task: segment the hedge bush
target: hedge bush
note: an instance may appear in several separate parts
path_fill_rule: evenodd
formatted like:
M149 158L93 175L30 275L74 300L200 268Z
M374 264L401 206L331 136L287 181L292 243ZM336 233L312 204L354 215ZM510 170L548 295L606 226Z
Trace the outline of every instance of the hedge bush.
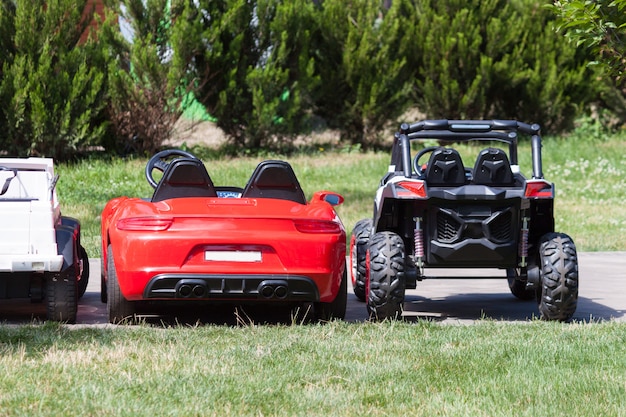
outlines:
M2 59L0 67L0 148L9 155L24 156L35 155L66 159L83 147L100 143L106 129L106 118L104 114L107 87L106 80L106 57L99 43L84 39L91 19L84 19L82 13L88 0L60 0L47 2L44 8L41 3L28 0L2 1L0 8L0 55Z
M416 43L420 45L415 52L421 59L415 64L415 102L421 111L434 118L510 118L537 122L549 130L558 131L570 128L580 109L594 99L599 87L586 65L586 57L576 51L575 47L553 31L552 24L554 17L543 5L551 2L532 0L431 0L418 2L410 23L416 27Z
M122 20L126 33L121 33L118 24L106 24L101 31L101 39L115 59L109 70L109 98L107 107L112 133L104 144L108 148L124 154L129 152L152 154L160 149L173 132L177 121L183 113L182 102L190 87L185 84L186 76L172 61L170 0L123 0L115 5L115 13L109 16L117 21L118 15Z
M124 45L115 26L104 25L96 42L78 43L78 38L86 26L81 14L87 0L57 0L44 7L22 0L1 2L0 15L0 121L0 144L5 152L66 157L86 145L102 144L112 149L131 140L140 141L139 149L151 152L158 148L179 116L181 99L191 92L216 120L236 149L253 150L293 146L295 138L318 126L339 130L344 141L370 148L382 145L381 133L389 126L396 127L400 116L415 107L428 118L514 118L542 124L550 134L566 130L597 98L620 97L586 65L590 57L552 29L555 18L547 0L322 0L226 0L218 2L207 0L125 0L127 14L118 8L117 15L126 15L135 31L135 43ZM609 104L623 111L626 101L615 99ZM108 59L115 59L116 67L109 67Z
M601 87L586 64L587 57L552 30L553 14L543 6L549 2L542 0L394 0L389 7L367 0L325 0L319 4L306 0L285 3L278 0L230 1L223 2L188 2L187 20L177 20L186 30L178 57L201 81L197 96L239 146L253 149L291 143L294 135L306 133L312 115L331 128L338 129L345 141L367 147L381 145L380 133L389 125L396 126L398 118L409 109L416 108L430 118L514 118L540 123L552 133L568 129L584 108L598 96Z

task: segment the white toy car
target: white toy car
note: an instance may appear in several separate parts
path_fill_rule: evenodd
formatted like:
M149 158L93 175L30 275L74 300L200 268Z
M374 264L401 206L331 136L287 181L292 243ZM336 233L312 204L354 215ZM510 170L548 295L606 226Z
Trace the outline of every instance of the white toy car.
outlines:
M86 290L89 273L89 266L87 253L80 243L80 224L78 220L62 216L55 188L58 177L54 172L52 158L0 158L0 299L21 298L30 298L32 302L46 301L48 320L71 322L76 321L77 302Z

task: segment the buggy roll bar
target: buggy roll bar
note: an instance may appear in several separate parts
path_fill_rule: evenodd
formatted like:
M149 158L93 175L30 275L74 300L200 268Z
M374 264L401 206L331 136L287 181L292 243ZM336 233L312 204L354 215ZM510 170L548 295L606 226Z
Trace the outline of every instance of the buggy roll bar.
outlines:
M517 131L531 136L531 142L533 173L533 178L539 179L543 178L542 165L540 128L538 124L528 124L513 120L443 120L425 120L412 124L402 123L399 131L394 136L398 146L394 146L394 151L397 149L401 154L392 152L392 164L403 166L403 172L406 177L411 177L411 168L410 141L414 139L434 139L461 142L476 139L489 139L509 144L509 154L512 164L517 165Z

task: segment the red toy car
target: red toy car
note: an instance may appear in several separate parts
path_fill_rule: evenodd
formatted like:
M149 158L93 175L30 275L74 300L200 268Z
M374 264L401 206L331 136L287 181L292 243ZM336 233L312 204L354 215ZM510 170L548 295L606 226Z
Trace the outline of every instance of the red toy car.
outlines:
M313 303L315 315L319 320L344 319L347 296L347 278L345 265L346 235L344 227L333 207L343 202L343 196L329 191L317 191L308 203L291 167L287 162L272 160L261 162L244 188L214 186L203 163L192 154L176 149L159 152L150 159L146 167L146 178L156 190L150 199L119 197L109 201L102 212L101 232L102 246L102 301L107 303L109 321L115 324L134 316L138 302L226 302L236 304L300 305L304 303ZM158 183L153 176L154 168L164 173Z

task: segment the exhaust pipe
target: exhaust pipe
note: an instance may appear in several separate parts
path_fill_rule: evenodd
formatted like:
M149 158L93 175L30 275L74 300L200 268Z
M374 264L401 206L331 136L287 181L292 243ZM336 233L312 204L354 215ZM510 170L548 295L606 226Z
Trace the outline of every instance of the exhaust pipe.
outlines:
M263 280L259 285L257 289L259 297L260 298L268 300L271 299L277 299L282 300L286 298L289 294L288 283L283 280Z
M274 287L270 285L265 285L263 286L262 286L259 292L259 293L262 297L266 299L270 299L274 296L275 292Z
M198 298L201 298L205 296L206 292L206 287L203 285L195 285L192 290L193 295Z
M188 298L191 296L192 292L192 287L189 285L188 285L184 284L186 285L181 285L178 290L178 294L182 297L184 298Z
M285 299L288 294L288 290L286 286L280 285L275 288L274 293L275 297L279 299Z
M177 298L202 298L206 297L210 293L209 289L206 284L203 280L193 279L183 279L178 282L175 288Z

